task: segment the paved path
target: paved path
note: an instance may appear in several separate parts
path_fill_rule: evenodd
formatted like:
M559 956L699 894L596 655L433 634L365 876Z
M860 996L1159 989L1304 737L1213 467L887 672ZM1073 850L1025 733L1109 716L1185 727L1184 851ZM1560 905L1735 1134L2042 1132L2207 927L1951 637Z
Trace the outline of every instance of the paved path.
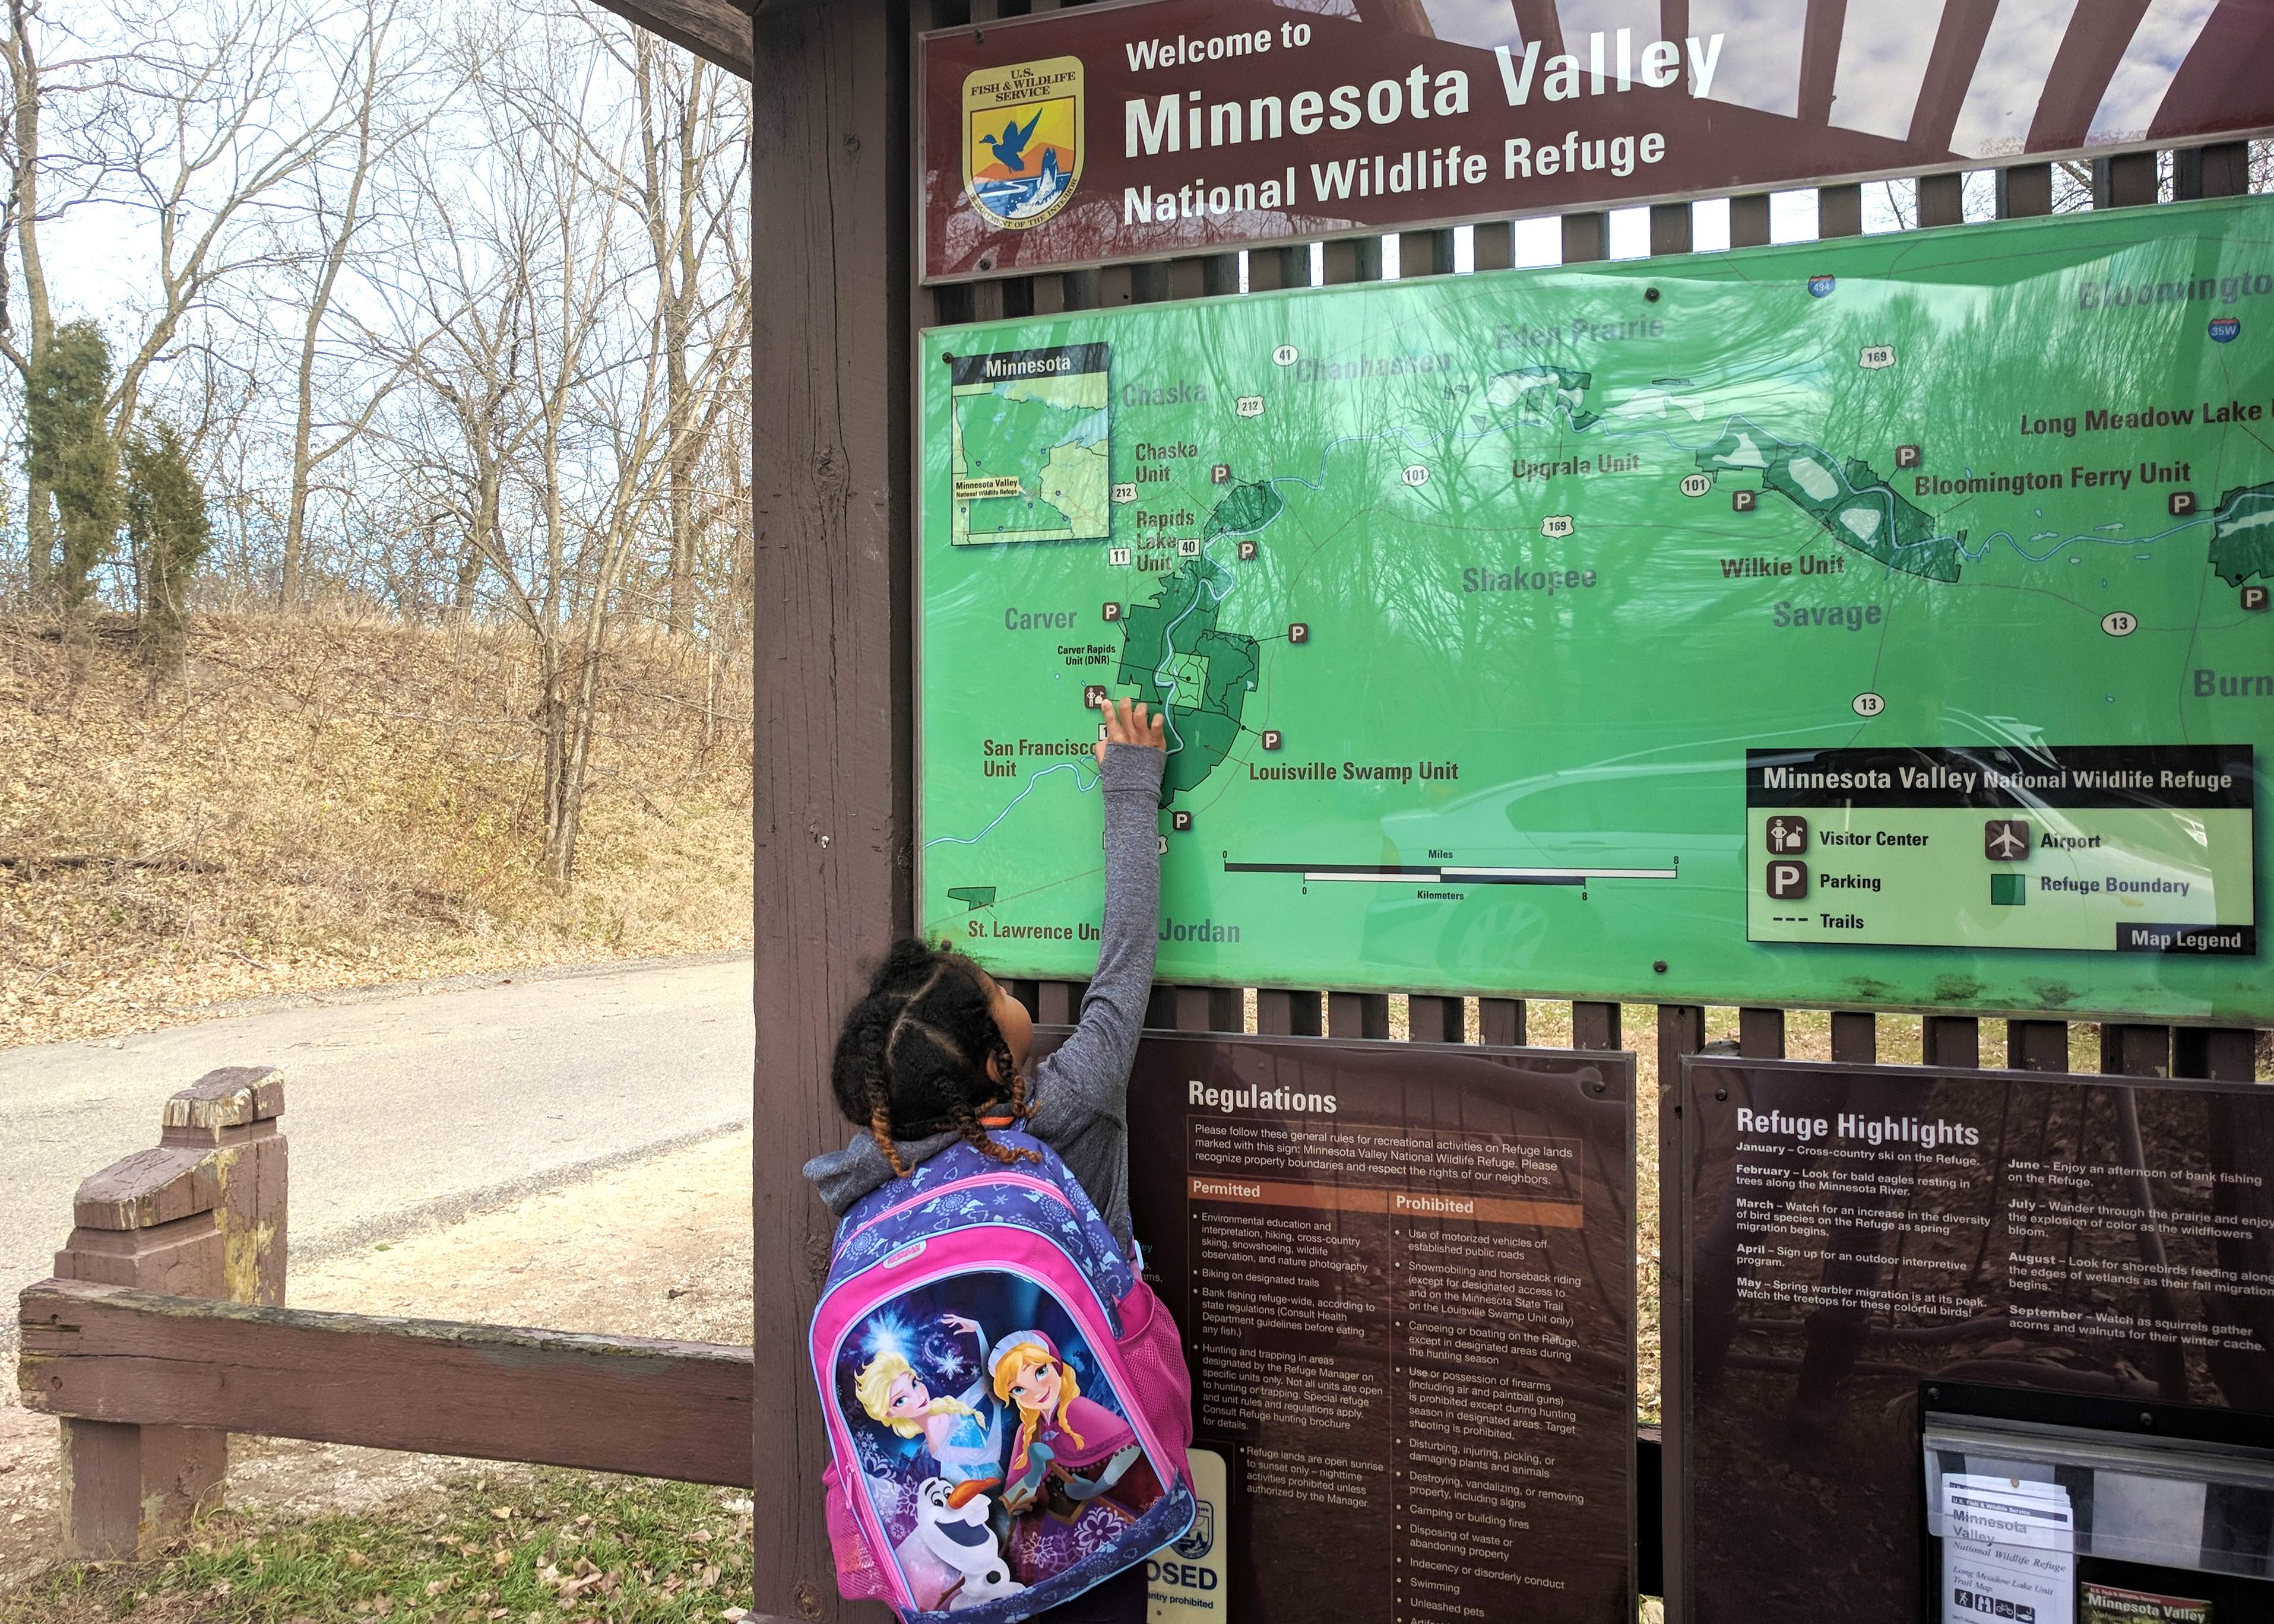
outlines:
M753 1041L749 957L742 955L566 974L473 977L439 989L266 1009L194 1026L105 1041L0 1050L0 1345L12 1343L14 1291L46 1274L70 1227L71 1196L79 1179L118 1157L155 1144L163 1098L216 1065L265 1063L284 1068L291 1159L290 1243L295 1258L365 1243L494 1197L704 1136L749 1120Z

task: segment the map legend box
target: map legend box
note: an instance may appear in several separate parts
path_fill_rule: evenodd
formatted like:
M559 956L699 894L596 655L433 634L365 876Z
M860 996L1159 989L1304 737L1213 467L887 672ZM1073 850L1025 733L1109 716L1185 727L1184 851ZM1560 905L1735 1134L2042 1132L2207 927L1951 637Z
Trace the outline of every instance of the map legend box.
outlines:
M2190 746L1752 750L1747 753L1748 850L1779 849L1777 838L1804 816L1813 876L1801 888L1792 871L1811 872L1796 859L1766 859L1748 894L1748 940L1758 942L2255 955L2255 763L2250 746Z

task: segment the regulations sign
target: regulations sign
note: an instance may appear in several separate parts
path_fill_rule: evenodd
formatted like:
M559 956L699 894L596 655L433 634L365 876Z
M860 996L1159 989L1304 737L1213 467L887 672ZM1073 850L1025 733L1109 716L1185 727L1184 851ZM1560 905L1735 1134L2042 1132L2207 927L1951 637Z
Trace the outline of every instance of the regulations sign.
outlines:
M1313 0L1153 0L1152 4L1091 5L928 34L922 49L922 255L925 278L937 281L1717 192L2175 144L2274 127L2274 0L2081 5L2014 1L1936 7L1712 4L1579 8L1491 0L1410 0L1329 7Z
M923 365L920 921L1005 974L1079 977L1094 968L1102 886L1092 704L1131 693L1169 710L1160 971L1167 980L1721 1002L1783 1002L2274 1023L2255 899L2266 837L2254 822L2274 726L2274 207L2238 201L1600 267L1441 279L933 331Z
M1148 1034L1130 1085L1132 1215L1150 1277L1185 1335L1206 1503L1193 1538L1155 1560L1152 1618L1168 1624L1303 1624L1339 1616L1432 1624L1517 1617L1545 1624L1621 1624L1633 1618L1634 1312L1632 1056L1623 1054Z

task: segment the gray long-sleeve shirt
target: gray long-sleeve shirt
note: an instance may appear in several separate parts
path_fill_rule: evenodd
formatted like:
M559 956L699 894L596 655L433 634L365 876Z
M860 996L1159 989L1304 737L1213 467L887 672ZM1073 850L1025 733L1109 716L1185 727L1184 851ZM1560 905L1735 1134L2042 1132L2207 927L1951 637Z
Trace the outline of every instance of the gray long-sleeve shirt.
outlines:
M1159 843L1156 812L1166 756L1163 751L1117 743L1110 746L1102 769L1106 876L1099 964L1082 1004L1076 1029L1060 1048L1035 1066L1031 1079L1035 1112L1027 1129L1058 1151L1123 1245L1131 1244L1126 1086L1149 996L1159 926ZM856 1133L845 1150L815 1157L802 1169L833 1213L840 1216L862 1197L895 1177L874 1138ZM961 1140L953 1132L898 1145L902 1161L910 1167Z

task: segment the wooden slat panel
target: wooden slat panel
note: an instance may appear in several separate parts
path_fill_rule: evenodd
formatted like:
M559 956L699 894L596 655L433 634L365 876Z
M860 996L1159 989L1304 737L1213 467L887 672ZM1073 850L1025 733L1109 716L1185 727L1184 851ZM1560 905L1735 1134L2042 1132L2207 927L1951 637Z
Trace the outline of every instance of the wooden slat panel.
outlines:
M1928 1015L1922 1019L1922 1063L1929 1065L1969 1069L1978 1068L1981 1064L1980 1023L1977 1018Z
M1039 983L1036 1018L1041 1023L1053 1025L1072 1025L1078 1019L1081 1003L1087 991L1088 982L1052 981Z
M1659 1100L1637 1104L1657 1111L1660 1207L1660 1397L1661 1436L1667 1442L1660 1487L1660 1549L1645 1548L1638 1556L1644 1568L1669 1552L1675 1560L1666 1563L1660 1579L1668 1619L1689 1618L1688 1575L1680 1559L1684 1546L1683 1531L1689 1527L1686 1404L1687 1353L1680 1335L1686 1300L1689 1241L1678 1206L1684 1183L1688 1147L1683 1130L1681 1060L1683 1056L1701 1052L1706 1042L1706 1009L1699 1005L1661 1004L1658 1007L1656 1037Z
M1917 224L1922 227L1940 227L1963 223L1963 176L1956 173L1921 177L1917 183Z
M744 1487L754 1480L749 1443L755 1386L751 1350L705 1344L237 1305L52 1280L25 1290L19 1303L25 1403L44 1413L112 1423L156 1423L398 1450L541 1463Z
M1327 1025L1328 1035L1342 1039L1385 1039L1389 1036L1388 994L1329 992L1327 1000L1328 1006Z
M1452 230L1448 229L1402 232L1398 237L1399 272L1401 278L1414 278L1451 274L1454 268L1454 242Z
M2230 142L2182 150L2174 154L2174 198L2180 200L2247 194L2249 188L2249 147L2248 142Z
M1179 987L1176 991L1172 1026L1181 1031L1239 1032L1245 1028L1244 998L1239 989L1204 987Z
M1565 265L1604 260L1608 257L1608 230L1607 212L1595 211L1566 214L1561 217L1562 250L1562 259Z
M1652 256L1690 253L1694 246L1692 206L1687 202L1652 205L1649 214L1649 246Z
M1572 1007L1572 1043L1576 1049L1615 1050L1622 1048L1621 1005L1615 1003L1595 1001L1574 1001Z
M1487 1044L1511 1047L1521 1047L1526 1042L1526 1012L1524 1000L1487 997L1479 999L1480 1041Z
M1861 187L1858 183L1819 187L1818 191L1818 234L1821 240L1860 236L1863 231Z
M1868 1012L1839 1011L1833 1012L1831 1019L1830 1048L1832 1059L1838 1063L1865 1065L1877 1064L1877 1038L1875 1016Z
M1747 1007L1739 1011L1739 1052L1744 1057L1758 1059L1782 1059L1786 1051L1786 1015L1781 1009Z
M1514 262L1513 227L1511 222L1503 221L1480 222L1473 228L1472 243L1473 268L1480 272L1512 268Z
M1465 1003L1462 997L1415 995L1409 996L1409 1041L1459 1043L1466 1042Z
M2052 214L2052 174L2049 163L2010 165L1996 171L1996 212L1999 218L2034 217Z
M2017 1070L2067 1072L2069 1065L2067 1025L2062 1021L2013 1020L2007 1023L2007 1068Z
M1309 252L1307 247L1251 249L1247 256L1249 288L1255 292L1309 286Z
M2172 1076L2243 1082L2255 1081L2256 1033L2249 1028L2180 1028L2173 1031Z
M2101 1071L2106 1073L2134 1077L2156 1078L2170 1076L2172 1064L2171 1029L2165 1026L2105 1022L2101 1029Z
M1381 257L1382 243L1378 235L1336 239L1323 244L1323 282L1327 286L1381 280L1382 272Z
M1262 989L1257 992L1258 1033L1282 1035L1318 1036L1324 1034L1324 996L1317 991Z
M1729 222L1730 244L1732 248L1767 245L1772 240L1771 198L1766 192L1734 196L1730 200Z
M2159 180L2157 154L2152 152L2125 154L2093 161L2091 174L2095 209L2151 205L2158 201Z

